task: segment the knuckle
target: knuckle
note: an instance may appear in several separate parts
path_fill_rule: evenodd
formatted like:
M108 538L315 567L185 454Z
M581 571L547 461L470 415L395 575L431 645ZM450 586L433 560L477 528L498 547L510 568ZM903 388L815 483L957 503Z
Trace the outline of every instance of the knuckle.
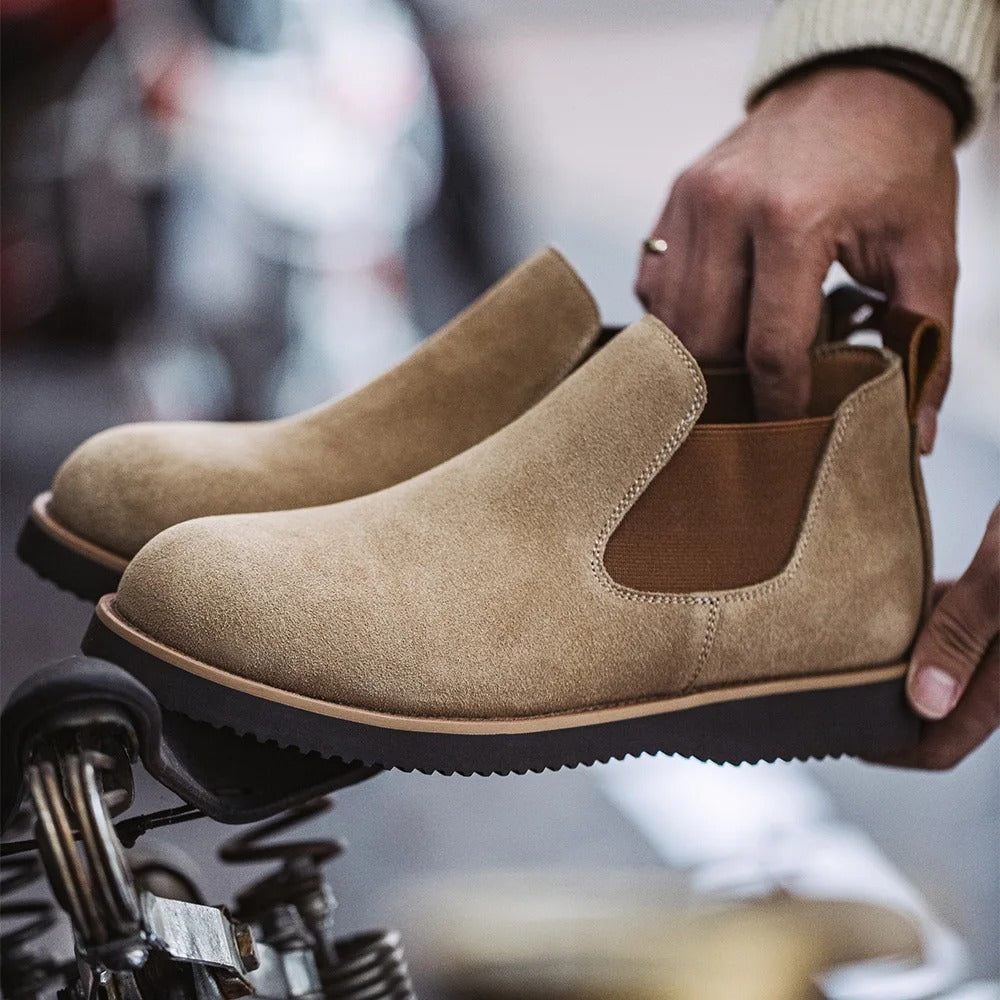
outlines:
M792 369L796 367L795 363L798 352L797 346L777 331L771 331L765 335L751 340L747 347L747 363L754 374L767 378L783 377Z
M951 605L942 604L935 612L931 620L930 628L939 651L951 660L954 665L961 668L966 674L972 671L979 662L985 651L987 643L981 636L975 622L970 619L976 618L975 609L964 606L961 611L954 610Z
M669 200L687 200L698 193L701 184L700 179L701 169L697 164L686 169L679 174L672 185Z
M740 203L744 198L746 191L745 181L740 172L727 165L715 165L702 171L699 180L702 194L709 204L726 207Z
M786 234L811 231L815 225L816 208L811 197L792 190L776 190L771 192L762 199L758 209L761 222L766 231L778 232Z

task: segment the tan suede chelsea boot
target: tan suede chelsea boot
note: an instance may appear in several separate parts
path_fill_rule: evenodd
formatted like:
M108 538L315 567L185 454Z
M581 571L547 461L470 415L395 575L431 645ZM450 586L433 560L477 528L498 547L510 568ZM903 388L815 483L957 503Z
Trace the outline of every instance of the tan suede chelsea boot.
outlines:
M51 492L37 497L19 543L19 556L46 578L92 601L113 590L130 558L159 531L188 519L213 514L281 510L327 504L371 493L410 478L482 440L529 409L577 366L602 337L594 299L559 252L549 249L529 259L393 369L349 397L288 419L251 423L147 423L116 427L94 436L74 451L56 474Z
M613 338L531 410L481 443L413 479L366 497L308 510L208 517L171 527L148 543L129 564L117 594L102 599L83 648L120 664L149 686L168 709L307 751L399 768L462 773L524 771L660 750L725 761L891 752L917 738L918 723L903 701L905 661L924 612L929 576L929 539L914 442L913 415L942 351L937 325L894 313L884 318L883 337L905 351L906 365L890 350L833 343L815 350L810 416L790 422L753 423L745 372L701 368L664 324L649 316Z

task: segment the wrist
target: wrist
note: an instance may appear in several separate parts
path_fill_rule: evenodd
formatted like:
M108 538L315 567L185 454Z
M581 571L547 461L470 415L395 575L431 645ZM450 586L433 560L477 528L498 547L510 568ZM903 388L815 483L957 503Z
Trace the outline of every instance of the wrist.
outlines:
M825 70L836 69L877 70L908 82L938 101L948 110L952 118L954 139L966 131L973 119L975 108L973 99L963 78L951 68L934 60L910 51L888 47L869 47L826 54L794 67L776 78L754 96L751 108L776 90Z
M869 66L814 65L787 76L757 99L751 107L750 116L782 114L793 108L819 122L850 119L850 127L861 131L883 133L887 125L895 124L908 142L923 144L929 141L937 146L944 144L950 148L955 142L955 120L947 105L921 85L897 73Z
M995 0L783 0L773 3L747 86L747 106L752 106L760 93L796 69L833 56L855 60L861 52L866 65L872 65L872 53L892 53L893 71L924 76L929 64L931 79L923 81L948 105L954 99L956 122L966 125L959 138L967 138L993 102L1000 45L1000 4ZM970 119L966 120L960 88L955 99L944 96L951 93L953 80L941 89L937 67L947 68L958 76L972 104ZM914 62L908 70L894 61L899 57L909 64L915 55L927 61L922 67Z

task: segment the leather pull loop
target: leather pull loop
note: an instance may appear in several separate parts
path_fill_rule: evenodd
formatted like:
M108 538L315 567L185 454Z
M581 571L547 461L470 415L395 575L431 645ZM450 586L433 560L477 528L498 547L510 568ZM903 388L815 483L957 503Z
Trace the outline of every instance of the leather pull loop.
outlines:
M927 388L939 373L947 354L947 333L942 324L932 318L890 305L883 299L857 286L843 285L829 292L826 302L827 309L820 335L822 340L833 342L842 341L862 330L872 330L879 333L884 346L899 355L902 360L907 388L907 408L909 417L914 420L926 396Z

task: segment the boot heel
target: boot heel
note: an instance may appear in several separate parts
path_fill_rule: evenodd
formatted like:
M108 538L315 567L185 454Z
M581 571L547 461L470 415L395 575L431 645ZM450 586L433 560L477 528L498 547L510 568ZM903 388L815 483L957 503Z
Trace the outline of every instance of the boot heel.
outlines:
M846 688L841 693L844 704L832 721L849 724L853 713L856 732L854 739L855 746L847 752L858 756L883 757L908 749L919 741L924 723L911 707L906 694L906 675L898 680L857 688Z
M727 720L733 727L733 741L729 748L729 759L755 760L804 758L846 755L879 758L905 750L918 742L923 723L908 704L905 689L905 676L875 683L793 693L729 703L743 718Z

